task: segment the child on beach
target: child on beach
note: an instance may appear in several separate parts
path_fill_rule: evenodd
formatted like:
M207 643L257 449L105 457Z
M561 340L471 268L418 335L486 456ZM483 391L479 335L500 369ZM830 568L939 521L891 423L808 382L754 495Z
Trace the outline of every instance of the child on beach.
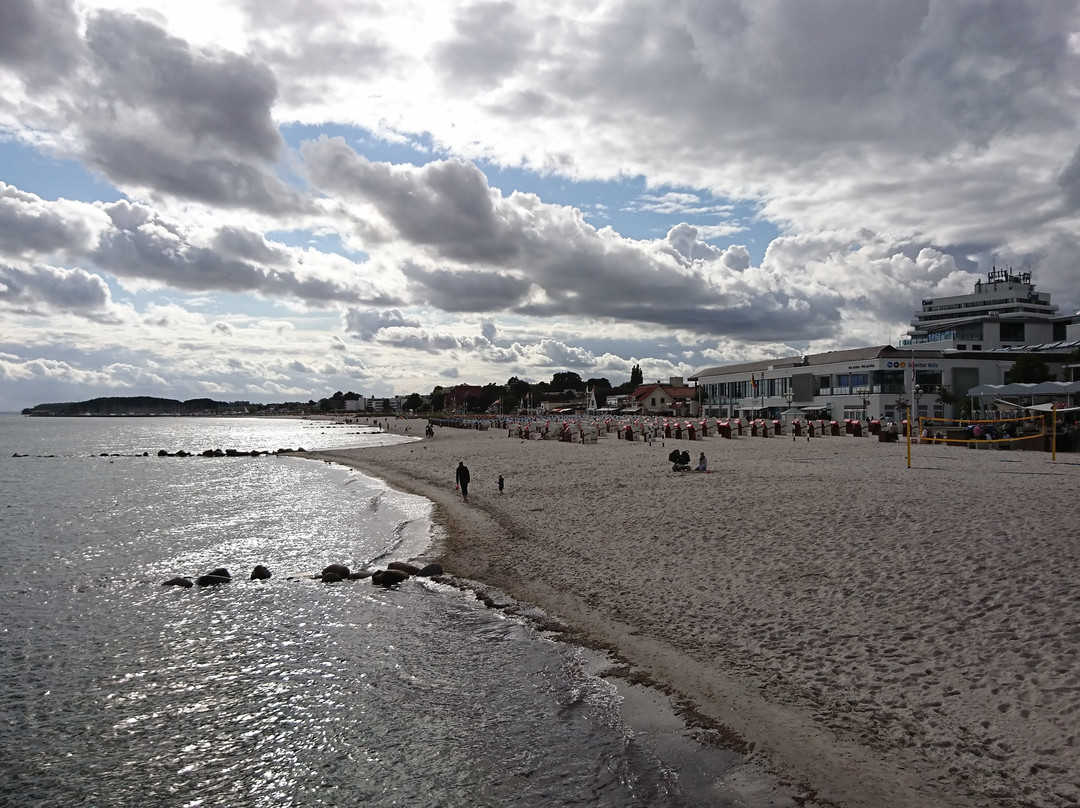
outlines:
M504 494L504 480L503 475L500 474L497 481L498 489L500 495Z

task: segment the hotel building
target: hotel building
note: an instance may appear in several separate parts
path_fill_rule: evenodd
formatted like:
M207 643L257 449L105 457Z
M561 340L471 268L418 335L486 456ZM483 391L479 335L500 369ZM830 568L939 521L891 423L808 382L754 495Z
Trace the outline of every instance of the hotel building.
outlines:
M786 409L793 418L795 409L809 418L899 420L909 404L914 416L956 417L936 393L943 386L956 398L963 398L971 388L986 384L1001 385L1019 354L1038 354L1059 377L1070 353L1080 347L1080 314L1060 317L1048 294L1036 292L1029 273L1020 274L995 269L975 285L973 294L925 300L900 348L886 345L705 368L689 379L697 384L701 412L707 416L778 418Z

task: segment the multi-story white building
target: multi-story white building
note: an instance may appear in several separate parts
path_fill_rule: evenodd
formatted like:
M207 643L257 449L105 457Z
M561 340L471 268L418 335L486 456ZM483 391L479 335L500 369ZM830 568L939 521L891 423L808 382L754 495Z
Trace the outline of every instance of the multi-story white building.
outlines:
M797 408L809 418L894 420L910 403L913 415L953 417L957 415L940 400L937 391L943 386L956 398L964 398L969 390L982 384L1002 385L1018 354L1037 352L1059 376L1068 352L1080 346L1078 339L1059 350L970 352L950 351L902 350L889 345L706 368L689 379L695 381L703 415L751 418L758 417L775 418L786 409Z
M901 341L901 347L930 347L941 350L980 351L1048 343L1067 339L1066 327L1071 319L1057 317L1058 307L1051 303L1050 294L1037 292L1029 272L1015 273L1011 270L993 268L987 275L987 281L977 281L972 294L922 300L922 310L915 314L907 339Z
M696 385L703 415L774 418L786 409L797 409L809 417L895 419L910 404L914 415L955 418L956 414L941 401L937 391L943 387L957 400L979 385L1001 385L1019 354L1039 354L1059 378L1070 353L1080 347L1080 314L1058 317L1048 294L1036 293L1029 274L994 269L985 282L978 281L973 294L923 301L922 311L916 314L910 337L898 348L888 345L706 368L690 378Z

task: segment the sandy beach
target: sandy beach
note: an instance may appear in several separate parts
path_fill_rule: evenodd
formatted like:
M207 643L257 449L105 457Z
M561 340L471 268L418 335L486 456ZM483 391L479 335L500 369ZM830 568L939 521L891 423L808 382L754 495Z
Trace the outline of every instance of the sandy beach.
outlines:
M1080 532L1077 527L1080 455L968 449L960 446L914 445L909 469L905 446L865 437L703 439L629 443L610 434L593 444L522 440L499 428L486 431L437 427L435 437L390 447L311 454L364 470L403 490L429 497L446 538L436 554L451 575L488 585L557 617L582 642L609 649L642 675L688 699L699 713L745 744L747 769L768 771L780 785L772 794L747 795L747 804L834 806L1071 806L1080 803L1080 576ZM708 456L710 473L674 473L666 457L675 446ZM473 475L467 504L454 489L454 470L463 459ZM391 431L423 436L425 421L390 421ZM738 793L737 770L727 785Z

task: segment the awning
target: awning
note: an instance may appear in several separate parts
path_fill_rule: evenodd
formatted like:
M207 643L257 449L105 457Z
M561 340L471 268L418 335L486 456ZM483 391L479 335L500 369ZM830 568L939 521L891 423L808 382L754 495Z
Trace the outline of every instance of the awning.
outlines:
M1080 381L1068 382L1049 381L1038 383L1015 383L999 385L986 384L977 386L969 389L966 395L970 397L979 397L992 395L997 396L1044 395L1067 395L1080 393Z
M1036 405L1019 407L1017 408L1029 411L1065 413L1080 411L1080 406L1074 407L1058 407L1050 403Z

